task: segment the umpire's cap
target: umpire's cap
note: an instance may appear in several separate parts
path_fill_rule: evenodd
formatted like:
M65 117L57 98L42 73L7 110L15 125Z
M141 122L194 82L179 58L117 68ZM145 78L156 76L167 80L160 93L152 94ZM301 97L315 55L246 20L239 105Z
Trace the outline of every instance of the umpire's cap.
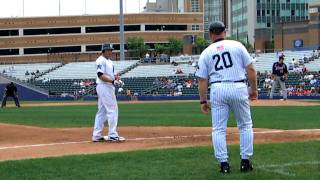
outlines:
M219 34L225 31L225 26L223 22L219 21L215 21L211 23L210 23L209 27L209 31L210 33L218 35Z
M101 51L108 50L113 50L114 49L112 44L103 44L101 50Z

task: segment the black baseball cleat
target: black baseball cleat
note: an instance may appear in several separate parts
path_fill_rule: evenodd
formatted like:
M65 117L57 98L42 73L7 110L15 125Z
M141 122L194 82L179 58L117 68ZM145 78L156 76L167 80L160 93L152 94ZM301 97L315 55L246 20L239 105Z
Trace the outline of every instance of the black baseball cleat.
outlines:
M253 170L253 167L251 161L247 159L243 159L241 160L240 171L243 172L248 172Z
M230 172L230 167L228 162L221 162L220 167L220 172L223 174L229 174Z
M92 142L106 142L107 141L104 137L100 137L98 138L94 138L93 137Z

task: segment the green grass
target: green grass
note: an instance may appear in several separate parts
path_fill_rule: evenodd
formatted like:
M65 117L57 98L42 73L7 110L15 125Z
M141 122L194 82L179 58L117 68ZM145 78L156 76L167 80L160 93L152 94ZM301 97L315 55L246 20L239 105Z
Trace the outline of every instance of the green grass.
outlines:
M0 163L0 179L4 179L8 180L15 179L28 179L32 180L53 179L118 179L150 179L154 180L161 179L256 179L320 179L320 156L319 152L320 146L320 141L311 141L307 142L270 144L255 145L255 154L253 158L254 166L254 171L249 173L239 173L239 146L235 145L229 146L230 160L232 173L229 175L221 175L218 171L219 169L218 164L212 155L212 147L201 147L159 150L139 151L116 153L71 156L17 161L8 161Z
M200 105L196 102L184 102L180 103L165 103L143 104L119 104L119 125L122 126L211 126L211 115L203 115L200 111ZM7 123L29 125L44 127L90 127L94 124L94 119L97 107L93 105L87 106L41 107L25 107L20 109L14 108L0 109L0 122ZM289 107L252 107L254 127L267 128L290 129L299 129L320 128L320 106L316 106L296 107L293 106ZM229 121L229 126L237 126L233 114Z

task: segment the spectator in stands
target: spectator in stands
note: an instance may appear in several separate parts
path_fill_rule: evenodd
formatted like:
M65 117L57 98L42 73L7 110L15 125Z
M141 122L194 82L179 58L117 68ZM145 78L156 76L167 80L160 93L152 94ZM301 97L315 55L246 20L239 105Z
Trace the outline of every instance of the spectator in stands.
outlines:
M270 94L273 82L272 78L270 77L272 76L267 76L264 81L264 85L262 86L266 89L267 89L268 96Z
M44 78L43 78L42 82L43 84L48 82L48 79Z
M309 71L307 69L304 64L302 67L302 73L305 74Z
M193 80L189 79L185 81L185 85L187 88L191 88L192 86L192 81Z
M312 74L308 74L310 75L305 75L304 77L304 81L305 80L311 81L314 77L314 75Z
M155 85L159 86L161 84L160 80L156 77L153 83L153 85Z
M304 63L308 63L309 61L306 55L304 53L303 61Z
M30 75L29 71L27 70L25 73L26 76Z
M312 55L313 58L317 57L316 52L317 51L313 50Z
M170 63L174 66L178 66L178 63L174 61L173 61Z
M181 68L177 68L175 72L175 74L183 74L183 72Z
M81 80L79 84L80 86L81 87L85 87L83 80L82 82Z
M130 97L132 96L131 91L131 89L129 87L126 91L126 95Z

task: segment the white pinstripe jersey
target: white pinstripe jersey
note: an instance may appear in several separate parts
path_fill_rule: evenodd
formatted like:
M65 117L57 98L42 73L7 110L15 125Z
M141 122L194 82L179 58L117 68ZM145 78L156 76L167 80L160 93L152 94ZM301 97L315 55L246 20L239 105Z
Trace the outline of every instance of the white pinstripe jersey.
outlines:
M108 76L112 79L114 80L115 78L115 73L116 75L112 61L109 59L104 58L106 57L100 56L96 61L96 65L97 73L100 72L107 75ZM97 77L96 82L98 84L110 84L112 83L108 83L101 80Z
M199 78L208 79L210 83L217 81L235 81L242 80L246 79L246 73L245 68L253 62L252 58L249 54L245 47L239 42L231 40L221 40L212 44L204 50L201 54L198 64L198 68L196 74Z

